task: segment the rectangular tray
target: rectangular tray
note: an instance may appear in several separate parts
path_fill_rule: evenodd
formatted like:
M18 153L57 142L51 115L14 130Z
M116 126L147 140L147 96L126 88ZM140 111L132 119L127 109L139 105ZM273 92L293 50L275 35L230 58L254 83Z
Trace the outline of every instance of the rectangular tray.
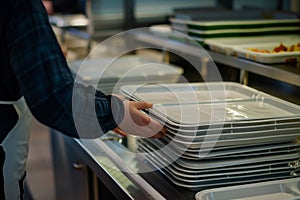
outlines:
M274 171L280 171L278 170L287 171L293 171L287 166L280 166L266 167L263 169L255 169L247 170L236 172L235 171L223 172L203 173L188 173L184 171L182 172L177 170L172 167L172 165L163 168L167 171L175 178L182 181L191 182L198 182L196 183L211 181L213 180L218 181L227 180L233 178L231 179L240 178L244 178L268 173L271 174L273 170ZM147 159L150 160L158 166L161 165L161 164L158 159L152 157Z
M296 18L284 19L241 19L239 20L235 19L227 20L223 18L224 19L212 20L214 19L200 20L181 19L177 18L171 18L169 19L173 27L177 25L184 25L188 28L193 29L206 31L215 30L230 30L249 29L254 28L275 27L287 27L296 26L300 24L300 20Z
M272 63L282 63L293 60L299 63L300 51L291 52L271 53L260 53L248 50L248 48L252 48L263 49L267 50L272 51L275 46L279 46L281 42L286 46L289 46L293 44L297 44L300 40L300 35L280 35L276 36L262 36L250 37L228 38L222 38L210 39L204 40L211 50L229 55L233 55L244 58L263 63L271 64Z
M264 200L268 199L277 200L295 200L300 198L300 178L293 178L291 179L285 179L265 182L250 184L218 188L214 189L205 190L198 192L195 196L196 200L234 200L232 199L239 200Z
M243 29L255 27L259 28L269 26L273 27L280 26L289 26L289 23L294 24L298 19L296 13L285 12L273 10L246 9L233 11L220 8L208 9L200 10L196 11L193 7L193 10L184 10L179 11L175 10L175 18L170 19L171 23L173 23L173 20L179 20L184 21L180 23L191 24L202 30L227 29L234 29L238 28Z
M177 144L168 143L161 139L160 140L156 140L143 138L144 139L139 139L138 142L146 144L150 144L154 145L157 149L164 148L169 148L180 153L185 153L191 155L195 155L199 157L199 154L205 154L205 157L210 158L226 156L230 156L247 155L253 153L266 152L273 153L271 152L276 151L279 149L285 149L288 151L294 151L294 149L298 149L300 148L300 144L298 143L275 143L259 145L252 145L241 147L230 146L232 147L230 148L220 148L222 149L214 148L209 150L189 149L176 145ZM167 146L168 144L168 147L164 147Z
M226 115L225 124L228 123L232 124L244 122L255 123L263 120L272 119L294 118L300 116L300 107L296 105L264 93L236 83L224 82L216 82L214 83L177 84L143 85L131 85L121 87L122 93L129 98L139 101L147 101L154 104L153 109L151 109L151 113L159 119L160 118L172 126L189 127L217 124L223 117L223 115L219 116L218 120L218 114L224 113L224 107L226 103ZM198 115L200 111L201 120L199 120L194 117ZM182 117L183 115L187 120L183 122ZM209 121L213 115L214 122ZM201 108L197 111L195 107ZM167 111L167 116L165 115L165 111ZM214 112L212 116L211 110ZM183 112L178 112L178 109Z
M189 189L194 190L205 189L211 187L217 187L236 184L249 183L258 182L277 179L282 178L291 178L294 176L291 176L289 170L282 170L276 171L271 174L269 173L265 173L251 176L242 178L225 179L221 179L217 181L213 179L212 180L208 180L202 181L194 179L192 180L186 180L188 179L178 177L173 173L168 170L168 168L161 168L161 165L152 160L154 158L152 157L146 161L150 164L155 168L156 168L160 171L173 183L179 186L188 188Z
M289 52L269 53L261 53L252 51L247 48L255 48L268 50L272 51L273 48L280 45L280 42L275 42L270 44L263 43L249 44L244 46L240 45L240 46L234 48L233 50L237 56L243 58L262 63L270 64L275 63L287 63L291 62L295 63L300 62L300 51ZM283 44L288 47L289 46L291 46L287 43ZM298 40L296 43L300 43L300 36Z
M256 36L269 35L292 34L298 34L300 27L299 29L300 19L268 19L240 20L234 20L236 19L228 20L206 20L198 21L192 20L171 18L170 21L173 29L199 38L207 39L212 38L227 37Z
M287 134L289 135L282 134L284 135L264 136L260 136L249 138L228 139L224 140L218 140L206 141L206 140L199 142L192 142L180 140L180 138L172 138L168 136L165 137L169 138L173 142L177 144L184 145L188 148L193 148L204 149L217 147L236 146L244 146L254 144L262 144L284 142L296 142L299 137L299 133L297 132L298 133Z
M258 163L254 163L243 165L230 166L226 167L218 168L196 169L192 169L188 167L183 166L176 163L172 163L170 164L163 159L159 156L154 156L150 153L154 150L149 145L140 143L139 150L142 152L148 152L149 154L145 156L145 160L150 159L156 162L158 167L166 167L171 168L176 171L182 173L186 174L201 175L206 174L204 175L211 176L211 174L237 173L242 173L249 170L270 169L274 167L277 168L281 167L286 168L284 167L289 167L288 163L298 161L294 159L283 160L268 162ZM291 171L295 169L291 168L290 167Z
M285 145L274 145L273 147L269 147L265 145L266 147L258 149L249 148L241 148L230 150L225 150L217 152L212 152L198 151L190 152L185 149L181 149L179 148L175 145L169 145L165 144L158 140L146 140L148 141L143 140L139 140L139 144L142 144L152 146L156 149L160 149L163 148L170 153L182 158L190 160L201 160L218 159L241 158L259 156L268 156L278 154L298 152L300 149L299 145L297 146L292 147L292 145L289 146Z
M278 132L283 131L287 129L296 129L300 128L300 119L296 119L289 122L287 121L282 121L278 120L275 122L269 123L255 122L255 124L251 123L242 124L240 123L234 124L234 126L228 126L228 124L218 127L208 127L210 126L204 127L198 127L198 129L178 129L178 127L168 126L166 126L168 131L172 133L175 133L183 137L188 137L203 136L209 134L209 135L218 134L234 134L238 133L238 134L258 132L267 131L274 131Z
M228 186L232 185L231 186L249 183L258 182L268 181L280 179L293 178L289 173L278 173L270 175L262 176L255 177L251 179L241 179L233 181L224 181L218 182L212 181L208 183L204 183L200 184L196 182L192 183L189 183L182 181L176 179L166 172L161 169L160 171L174 184L181 187L184 187L193 191L197 191L206 189L211 188Z
M269 95L265 93L241 84L233 82L209 82L207 83L202 82L198 83L184 83L168 84L136 85L129 85L121 87L121 92L125 95L136 100L142 101L146 101L150 102L154 104L171 103L182 102L208 102L229 100L240 99L257 98L258 99Z
M150 113L156 116L169 124L178 125L180 128L185 126L190 127L218 124L233 124L237 122L245 122L254 123L254 121L265 120L275 121L279 119L283 119L292 117L296 119L300 117L300 107L298 106L283 102L271 97L272 98L263 98L261 102L254 99L247 99L227 101L226 102L198 103L174 103L154 104Z
M209 133L205 134L190 134L190 135L180 132L175 131L170 129L168 129L168 135L173 138L173 137L183 141L190 142L200 142L205 140L209 141L218 140L223 140L238 139L247 138L249 139L257 137L275 136L278 135L288 135L298 133L300 138L300 128L296 128L278 129L270 130L256 131L254 126L253 131L249 132L232 132L224 133L220 130L219 135L217 132L212 134Z
M178 159L178 156L174 155L169 149L162 149L165 151L157 151L151 152L150 156L156 156L154 157L160 158L161 161L165 163L175 163L179 166L192 170L218 169L222 168L224 169L230 167L242 165L256 164L265 163L269 163L287 160L295 160L299 158L299 153L286 153L277 155L256 157L252 158L232 158L224 160L220 159L208 160L207 161L203 160L190 160ZM152 146L151 150L155 150Z
M184 31L179 30L177 31L183 32L189 35L189 36L204 40L204 42L209 39L220 38L224 38L224 37L228 38L237 37L246 37L261 36L276 35L291 34L295 34L299 33L300 29L298 26L293 26L291 27L276 27L262 28L242 29L240 30L236 29L224 30L220 30L204 31L193 29L188 29Z
M295 170L289 166L288 163L291 162L295 162L295 158L285 159L276 161L259 163L248 163L244 165L229 166L218 168L220 167L212 167L203 169L201 168L190 168L189 166L179 165L178 166L177 162L169 163L169 160L164 159L164 157L157 152L151 153L156 149L151 146L151 145L144 143L140 142L142 143L139 143L139 148L141 152L149 152L145 156L146 159L150 158L153 160L157 161L161 167L168 168L172 167L171 168L178 172L186 174L201 175L211 176L211 174L237 173L242 173L248 171L253 171L261 169L265 170L266 169L270 169L274 167L278 167L289 168L292 172L292 170ZM187 162L191 162L198 163L198 165L209 163L209 161L202 160L204 161L185 161Z

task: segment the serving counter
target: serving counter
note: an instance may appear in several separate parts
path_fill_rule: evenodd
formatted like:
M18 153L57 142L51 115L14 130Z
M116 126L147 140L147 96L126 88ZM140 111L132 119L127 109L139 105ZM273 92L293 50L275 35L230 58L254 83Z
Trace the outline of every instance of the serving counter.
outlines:
M144 199L171 199L178 200L195 198L196 191L191 191L187 189L181 188L171 184L158 172L152 172L150 166L145 163L144 159L136 155L131 154L129 150L120 142L120 138L112 136L112 135L93 140L80 140L71 138L63 135L57 131L52 130L51 136L52 144L52 149L54 157L54 164L56 191L56 195L57 199ZM144 170L150 172L140 173Z

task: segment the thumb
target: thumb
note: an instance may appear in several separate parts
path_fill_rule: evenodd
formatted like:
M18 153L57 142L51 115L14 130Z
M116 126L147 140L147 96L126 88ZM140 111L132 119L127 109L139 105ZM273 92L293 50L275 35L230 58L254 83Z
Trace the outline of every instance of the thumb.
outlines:
M146 102L135 102L135 107L140 110L141 109L147 109L152 107L153 105L153 104Z

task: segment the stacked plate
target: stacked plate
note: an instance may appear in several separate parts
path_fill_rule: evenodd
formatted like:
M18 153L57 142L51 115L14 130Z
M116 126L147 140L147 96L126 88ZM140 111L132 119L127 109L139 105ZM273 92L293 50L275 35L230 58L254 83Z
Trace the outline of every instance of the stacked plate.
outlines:
M298 176L297 172L299 165L298 160L300 156L300 144L298 140L300 133L300 107L269 95L237 83L224 82L209 83L144 85L130 85L121 87L121 93L130 98L137 101L148 101L154 103L153 109L149 110L148 114L165 125L168 131L167 136L161 139L150 139L142 138L138 139L138 149L142 152L146 152L145 157L149 163L164 173L167 178L175 184L196 190L211 187L263 181Z

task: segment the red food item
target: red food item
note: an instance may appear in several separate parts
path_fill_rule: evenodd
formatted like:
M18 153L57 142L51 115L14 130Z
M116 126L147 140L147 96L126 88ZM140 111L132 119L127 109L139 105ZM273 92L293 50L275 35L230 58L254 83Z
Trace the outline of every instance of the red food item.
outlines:
M287 52L291 52L300 51L300 43L294 44L288 47L286 46L281 42L279 46L274 47L274 49L270 52L269 50L263 49L253 48L249 48L247 49L254 52L263 53L274 53Z
M274 48L272 52L275 52L286 51L289 49L281 43L280 44L280 45Z

